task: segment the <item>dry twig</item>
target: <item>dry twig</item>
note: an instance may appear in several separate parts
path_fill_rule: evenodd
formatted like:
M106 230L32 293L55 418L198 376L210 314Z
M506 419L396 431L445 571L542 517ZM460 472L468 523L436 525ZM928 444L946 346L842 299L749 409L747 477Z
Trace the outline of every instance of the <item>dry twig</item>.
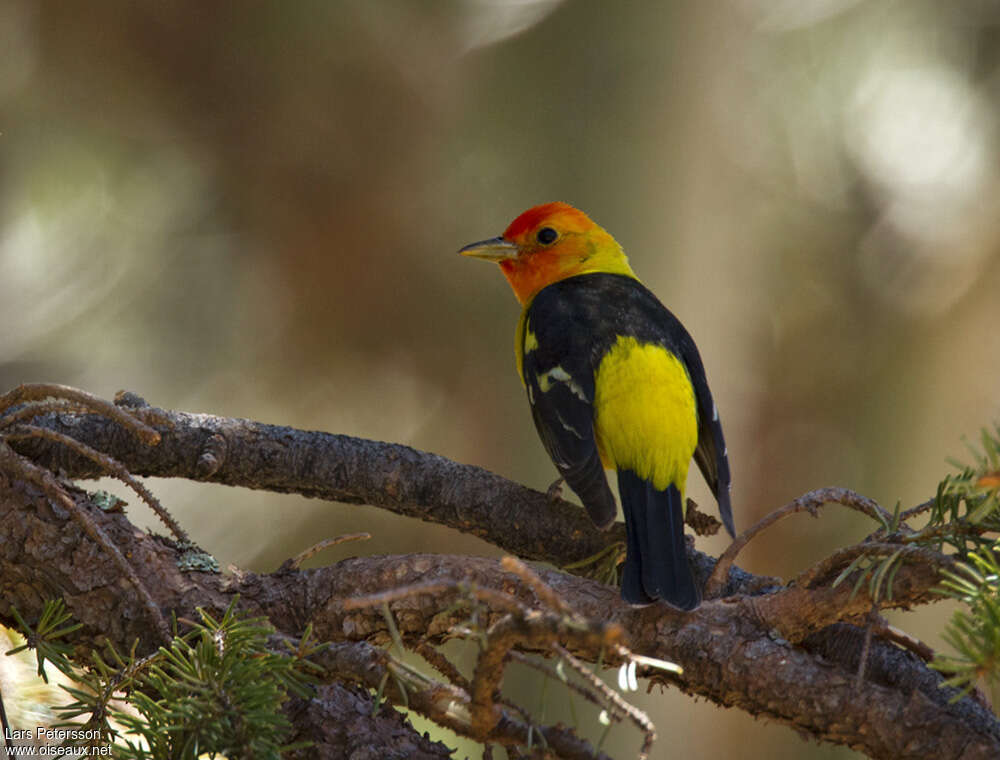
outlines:
M139 497L149 506L180 542L191 544L190 538L187 533L152 493L125 468L114 459L64 434L45 428L28 425L19 425L4 436L7 440L14 441L32 438L40 438L61 444L100 465L107 474L121 481L134 490Z
M22 384L0 397L0 415L16 405L31 402L47 402L38 408L35 416L49 410L47 400L55 398L74 403L112 420L133 433L146 445L156 445L160 440L160 433L127 411L123 410L117 406L87 392L68 386L53 384ZM6 426L6 420L0 417L0 427Z
M874 501L848 489L831 487L814 490L773 511L738 536L734 540L720 557L706 584L705 595L710 598L717 595L726 584L730 569L739 553L756 535L785 517L800 512L807 511L814 517L818 517L818 508L827 503L836 503L861 512L879 521L891 519L892 515Z
M309 559L327 548L343 543L371 539L371 534L366 532L358 532L325 539L308 548L294 557L286 561L279 567L279 571L298 570L303 562Z

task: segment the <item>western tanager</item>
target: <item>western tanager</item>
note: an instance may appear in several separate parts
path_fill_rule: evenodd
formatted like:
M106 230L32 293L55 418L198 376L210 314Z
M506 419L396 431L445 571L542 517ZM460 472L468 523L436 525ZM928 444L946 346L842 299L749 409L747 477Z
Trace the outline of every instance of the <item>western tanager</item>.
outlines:
M730 473L722 429L696 345L678 319L636 278L620 245L581 211L559 202L533 207L516 218L501 236L464 246L460 254L497 262L523 308L516 332L516 362L541 440L563 479L576 492L597 527L608 529L618 511L603 468L615 468L626 526L627 543L621 594L628 603L640 605L659 599L685 611L697 607L702 596L687 559L684 540L685 483L692 455L717 499L722 520L730 534L734 533L730 499Z

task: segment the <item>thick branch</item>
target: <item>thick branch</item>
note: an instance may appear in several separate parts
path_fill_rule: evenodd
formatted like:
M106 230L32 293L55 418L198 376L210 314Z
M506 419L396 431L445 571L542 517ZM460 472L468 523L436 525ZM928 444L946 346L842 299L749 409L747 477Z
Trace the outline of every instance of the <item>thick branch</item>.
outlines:
M784 625L782 607L776 604L762 620L759 609L772 597L738 597L708 602L692 613L681 613L659 606L636 610L622 604L615 588L552 571L538 570L539 577L582 618L620 623L634 652L679 663L685 670L679 677L651 670L644 675L717 702L788 724L817 738L846 744L877 758L991 758L1000 756L1000 729L993 715L968 698L949 706L948 691L937 688L941 680L917 658L877 640L872 646L873 657L892 666L874 667L857 690L850 658L860 652L855 637L841 636L831 645L829 631L806 638L800 648L774 633ZM430 555L354 558L322 569L229 577L177 571L175 550L168 542L137 532L121 513L105 513L89 506L78 492L77 499L121 549L164 609L174 609L179 617L194 617L195 605L221 612L236 592L248 613L265 615L282 631L296 637L310 621L319 637L346 644L388 642L386 620L378 608L347 609L344 602L351 596L376 594L416 583L436 584L453 592L401 596L389 605L402 637L441 642L468 614L452 604L463 596L462 583L511 595L530 608L540 606L531 588L492 559ZM94 645L102 634L123 649L135 639L156 641L139 597L120 578L120 571L78 524L33 486L0 478L0 577L4 578L0 620L10 623L9 606L15 603L29 621L38 614L44 596L62 596L85 628L79 632L78 644ZM921 574L917 565L903 565L895 580L896 599L920 598L935 580ZM599 646L568 636L567 649L584 661L597 662ZM825 589L794 589L794 594L822 594ZM507 612L506 608L488 616L490 625Z
M624 541L624 528L619 524L606 534L596 529L579 506L517 484L480 468L401 445L207 415L133 407L128 410L148 420L162 436L156 448L143 445L114 422L97 415L50 414L37 419L35 424L69 436L112 457L136 475L182 478L306 496L352 504L368 504L474 534L518 556L563 565L591 556L616 541ZM49 441L25 440L11 445L43 466L73 478L93 478L104 474L93 462Z
M306 760L352 760L359 757L368 757L372 747L378 747L378 757L383 760L447 760L453 753L445 745L418 734L408 725L404 716L386 705L372 715L372 700L367 690L338 683L320 686L317 696L310 700L294 699L285 711L296 729L289 742L310 741L311 745L292 756Z

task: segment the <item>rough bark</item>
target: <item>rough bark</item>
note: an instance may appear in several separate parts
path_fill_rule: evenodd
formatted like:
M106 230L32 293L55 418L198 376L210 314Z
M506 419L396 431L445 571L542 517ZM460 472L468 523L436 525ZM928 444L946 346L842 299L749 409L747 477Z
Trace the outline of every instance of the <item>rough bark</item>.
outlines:
M123 514L96 509L82 490L69 492L120 549L162 610L193 619L198 606L220 613L237 593L247 613L267 616L281 633L296 639L310 622L319 638L335 643L323 657L333 680L347 687L377 688L394 664L381 648L390 638L381 605L351 602L382 593L405 642L441 643L469 616L453 604L476 587L494 625L519 608L517 620L534 620L540 628L502 639L516 649L552 654L547 637L554 637L574 656L594 664L618 629L631 652L681 664L682 675L640 667L640 676L789 725L817 739L848 745L875 758L1000 758L1000 725L992 713L970 698L949 705L950 694L918 657L876 637L871 644L864 679L855 679L865 633L853 624L864 622L873 605L863 589L850 599L851 582L831 589L828 578L812 577L808 586L781 586L733 567L721 596L686 614L662 606L634 609L622 603L615 588L554 570L536 570L542 582L577 618L571 626L540 590L493 559L442 555L359 557L314 570L283 569L269 575L184 573L177 569L178 550L172 542L137 530ZM592 554L616 538L592 530L582 511L481 470L405 447L207 416L168 412L156 426L163 437L159 446L147 447L98 415L52 415L41 423L113 455L133 473L178 476L375 505L471 531L521 556L565 562ZM84 627L74 639L78 647L94 646L102 635L124 650L135 640L158 644L156 626L136 589L76 519L35 486L0 464L0 623L11 624L11 605L32 621L46 598L61 596ZM325 736L322 717L354 701L372 706L366 692L333 690L293 709L298 731L320 741L326 757L335 757L343 737ZM380 714L359 718L358 729L383 738L387 757L405 745L420 757L438 757L439 747ZM902 607L927 602L938 579L936 568L914 561L903 565L896 575L891 605ZM78 477L95 476L94 466L48 440L16 443L33 461ZM456 680L421 691L413 708L447 723L441 699L471 705L474 686ZM527 725L498 705L487 740L515 743ZM563 757L582 756L586 748L559 727L545 727ZM700 576L707 577L713 561L695 552ZM603 657L606 665L623 661L612 652ZM390 684L385 696L402 702Z
M322 760L437 760L451 757L452 753L444 744L416 734L401 714L388 705L381 706L376 715L372 716L372 698L366 690L337 683L321 686L316 696L309 700L296 698L286 711L296 730L289 741L311 741L312 746L300 753L301 757Z
M139 416L168 422L155 425L163 437L156 447L143 445L129 432L99 415L53 414L40 418L37 424L72 437L114 458L135 475L180 478L305 496L348 504L365 504L448 526L480 537L520 557L563 565L591 556L612 543L624 541L624 528L620 524L606 534L596 529L579 506L520 485L482 469L402 445L260 423L247 420L138 407L129 409ZM43 466L73 478L91 478L105 474L92 462L65 448L37 441L20 441L15 446Z

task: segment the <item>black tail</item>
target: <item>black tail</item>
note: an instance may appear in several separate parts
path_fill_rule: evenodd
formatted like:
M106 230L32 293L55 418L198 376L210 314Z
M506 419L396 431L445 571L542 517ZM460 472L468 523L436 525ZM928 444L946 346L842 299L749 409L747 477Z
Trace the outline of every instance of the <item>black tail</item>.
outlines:
M696 584L687 558L685 546L683 510L680 493L673 484L663 491L655 489L651 482L641 479L633 471L619 470L618 475L619 489L626 526L627 540L627 552L622 583L622 598L630 604L647 604L660 599L681 610L692 610L700 604L701 592Z

